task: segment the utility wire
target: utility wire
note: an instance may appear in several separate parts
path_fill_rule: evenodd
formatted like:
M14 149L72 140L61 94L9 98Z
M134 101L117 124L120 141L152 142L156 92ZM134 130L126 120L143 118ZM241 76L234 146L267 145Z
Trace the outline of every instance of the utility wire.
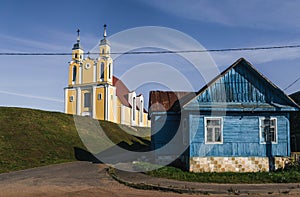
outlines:
M236 48L215 49L192 50L185 50L171 51L167 50L161 51L139 51L119 52L113 52L109 54L113 54L118 55L126 54L127 55L132 54L136 55L141 54L158 54L185 53L193 53L214 52L223 52L244 51L249 51L264 50L283 49L296 48L300 48L300 45L284 45L282 46L277 46L257 47ZM72 53L59 53L45 52L41 53L35 52L10 52L12 53L6 52L0 52L1 57L2 56L59 56L72 55ZM100 53L90 52L86 52L85 55L99 54Z
M129 55L134 54L132 55L147 54L169 54L173 53L177 54L182 53L193 53L214 52L226 52L243 51L247 51L266 50L283 49L296 48L300 48L300 45L285 45L281 46L276 46L260 47L256 47L236 48L214 49L194 50L188 50L168 51L169 50L161 51L139 51L119 52L113 52L109 54L121 55L124 54ZM57 53L45 52L41 53L25 52L16 52L12 53L6 52L0 52L0 56L68 56L73 54L71 53ZM287 90L300 80L300 77L293 82L287 86L284 90ZM99 54L100 53L96 53L86 52L85 55Z
M293 82L290 84L285 88L284 87L284 91L288 89L294 85L294 84L300 80L300 77L298 78Z

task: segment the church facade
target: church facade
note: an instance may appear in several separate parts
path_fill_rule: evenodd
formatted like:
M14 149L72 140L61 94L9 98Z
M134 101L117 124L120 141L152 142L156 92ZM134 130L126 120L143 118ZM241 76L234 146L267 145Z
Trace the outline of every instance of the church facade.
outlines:
M137 95L135 91L129 91L128 89L122 81L113 75L113 60L110 55L111 47L106 35L106 25L104 25L104 29L103 38L100 42L99 47L99 56L94 59L88 56L84 58L84 51L80 43L79 29L77 40L72 49L72 59L69 65L69 74L68 87L64 88L65 94L65 113L82 116L88 116L100 120L104 120L126 125L145 127L150 127L150 121L148 121L148 114L144 107L144 99L143 95Z

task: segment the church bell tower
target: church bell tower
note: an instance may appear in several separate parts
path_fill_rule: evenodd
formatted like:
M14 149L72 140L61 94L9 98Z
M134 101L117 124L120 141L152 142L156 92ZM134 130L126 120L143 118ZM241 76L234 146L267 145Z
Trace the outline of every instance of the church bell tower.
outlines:
M107 27L105 23L104 28L103 34L103 38L100 42L99 47L100 65L100 82L105 83L111 85L113 84L113 61L110 55L110 53L111 47L109 42L106 38L107 36L106 27Z

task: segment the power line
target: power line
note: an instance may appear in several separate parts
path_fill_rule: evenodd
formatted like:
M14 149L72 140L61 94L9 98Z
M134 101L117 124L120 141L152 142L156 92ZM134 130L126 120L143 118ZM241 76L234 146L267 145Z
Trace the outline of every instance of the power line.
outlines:
M284 87L284 91L288 89L294 85L294 84L300 80L300 77L298 78L293 82L290 84L285 88Z
M275 46L259 47L255 47L235 48L213 49L193 50L182 50L172 51L168 50L160 51L139 51L119 52L113 52L109 54L118 55L123 55L121 54L128 55L151 54L169 54L173 53L177 54L182 53L193 53L214 52L224 52L245 51L249 51L264 50L285 49L296 48L300 48L300 45L285 45L281 46ZM0 52L1 57L2 56L59 56L72 55L72 53L60 53L44 52L40 53L36 52ZM87 52L82 54L89 55L98 54L100 53L90 52Z

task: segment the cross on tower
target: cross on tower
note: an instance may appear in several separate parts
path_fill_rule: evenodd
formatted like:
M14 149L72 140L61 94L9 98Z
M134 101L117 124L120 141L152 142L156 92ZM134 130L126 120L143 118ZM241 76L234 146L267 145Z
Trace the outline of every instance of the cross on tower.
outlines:
M77 41L79 44L80 40L80 30L78 28L77 33Z

